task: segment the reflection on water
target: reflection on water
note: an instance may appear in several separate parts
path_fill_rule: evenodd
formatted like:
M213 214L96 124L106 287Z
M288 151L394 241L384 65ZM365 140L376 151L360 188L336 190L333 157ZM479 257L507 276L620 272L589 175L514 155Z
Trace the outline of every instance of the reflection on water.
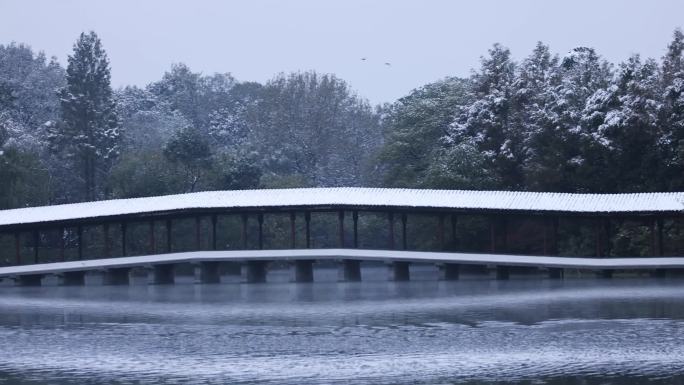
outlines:
M0 293L0 384L270 383L275 384L361 383L370 384L481 384L509 382L523 384L684 384L684 280L588 280L563 281L537 280L439 282L435 281L289 284L291 283L105 287L1 288Z

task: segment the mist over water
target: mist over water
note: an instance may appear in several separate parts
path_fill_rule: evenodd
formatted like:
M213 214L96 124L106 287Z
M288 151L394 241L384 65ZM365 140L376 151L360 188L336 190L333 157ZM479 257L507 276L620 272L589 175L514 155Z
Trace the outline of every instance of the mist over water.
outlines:
M684 383L684 280L594 279L556 281L548 280L488 280L384 282L384 271L378 268L364 270L364 283L318 282L306 285L293 283L193 285L183 284L160 286L0 288L0 384L141 384L164 383L314 384L345 383L378 384L477 384L510 382L524 384L601 384ZM334 277L334 269L322 274Z

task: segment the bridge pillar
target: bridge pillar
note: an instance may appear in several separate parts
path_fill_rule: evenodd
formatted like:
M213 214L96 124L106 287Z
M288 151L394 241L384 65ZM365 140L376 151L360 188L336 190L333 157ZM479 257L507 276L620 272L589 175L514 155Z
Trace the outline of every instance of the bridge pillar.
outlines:
M311 233L310 231L311 213L307 211L304 213L305 223L305 244L307 249L312 247L311 246Z
M29 275L22 275L14 277L15 285L18 286L41 286L42 282L43 274L31 274Z
M195 283L206 284L220 283L220 262L214 261L206 261L194 264L194 279Z
M395 249L395 245L394 224L394 213L390 211L389 213L388 211L388 247L391 251Z
M338 213L338 245L340 248L344 248L344 244L345 239L344 232L344 212L345 211L341 210Z
M349 260L345 259L338 262L338 281L346 281L344 282L355 281L353 282L361 281L361 265L359 260Z
M246 261L242 266L242 281L246 283L261 283L266 282L267 268L267 261Z
M352 212L353 226L353 244L354 248L358 248L359 247L358 228L358 220L359 216L358 215L358 210L357 212L356 210Z
M437 265L439 274L439 280L459 280L459 272L460 268L459 264L451 263L441 263Z
M264 248L264 238L263 229L264 217L263 213L258 213L257 219L258 221L258 245L260 251Z
M496 267L496 279L499 280L508 280L510 276L510 266L500 265Z
M148 268L148 284L173 284L175 281L175 270L173 264L161 264L157 265L153 265Z
M290 282L313 282L313 260L295 260L290 263Z
M409 262L401 261L397 261L388 263L388 279L394 281L410 281L410 272L409 268L410 264Z
M295 250L296 246L296 214L294 211L290 213L290 248Z
M402 250L406 250L408 249L407 228L407 215L406 213L402 213L401 217L401 221L402 241Z
M79 225L78 224L77 228L78 256L78 260L82 260L83 258L84 245L83 226Z
M64 228L63 226L59 228L59 260L63 262L66 260L65 257L66 239L65 241L66 236L65 232L66 232L65 226Z
M445 214L441 213L438 213L437 231L437 235L439 251L441 251L445 250L446 246L445 245L445 238L444 234L445 230Z
M111 243L110 236L109 223L105 222L102 226L103 237L104 245L104 254L105 258L110 258L111 256ZM63 239L63 232L60 234Z
M172 250L172 226L173 226L171 218L167 218L165 222L166 238L166 252L171 254Z

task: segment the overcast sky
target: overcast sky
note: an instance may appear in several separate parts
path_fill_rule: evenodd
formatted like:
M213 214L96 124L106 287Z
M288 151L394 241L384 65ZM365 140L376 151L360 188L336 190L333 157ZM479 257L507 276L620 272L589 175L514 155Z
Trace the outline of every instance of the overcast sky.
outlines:
M24 42L64 63L80 31L95 30L100 36L111 61L113 86L132 84L142 86L161 77L172 63L182 62L203 73L230 72L239 80L267 81L280 71L311 70L334 73L348 81L359 94L376 103L393 101L419 86L446 76L467 76L494 42L499 42L510 48L517 59L528 55L537 40L550 44L553 51L563 54L575 46L591 46L611 61L622 61L632 53L661 58L675 28L684 24L684 0L570 0L560 1L538 0L403 1L395 0L251 0L235 1L187 0L109 0L0 0L0 43Z

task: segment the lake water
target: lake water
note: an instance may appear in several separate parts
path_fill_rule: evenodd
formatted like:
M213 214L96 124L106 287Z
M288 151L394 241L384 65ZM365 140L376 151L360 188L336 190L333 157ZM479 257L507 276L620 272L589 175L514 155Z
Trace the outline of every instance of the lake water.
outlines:
M549 280L466 280L451 282L427 280L397 283L383 281L384 271L363 273L376 280L354 283L319 282L311 284L286 283L194 285L190 283L165 286L71 287L0 288L0 384L155 384L159 383L240 384L478 384L501 383L540 384L684 384L684 280L613 279Z

